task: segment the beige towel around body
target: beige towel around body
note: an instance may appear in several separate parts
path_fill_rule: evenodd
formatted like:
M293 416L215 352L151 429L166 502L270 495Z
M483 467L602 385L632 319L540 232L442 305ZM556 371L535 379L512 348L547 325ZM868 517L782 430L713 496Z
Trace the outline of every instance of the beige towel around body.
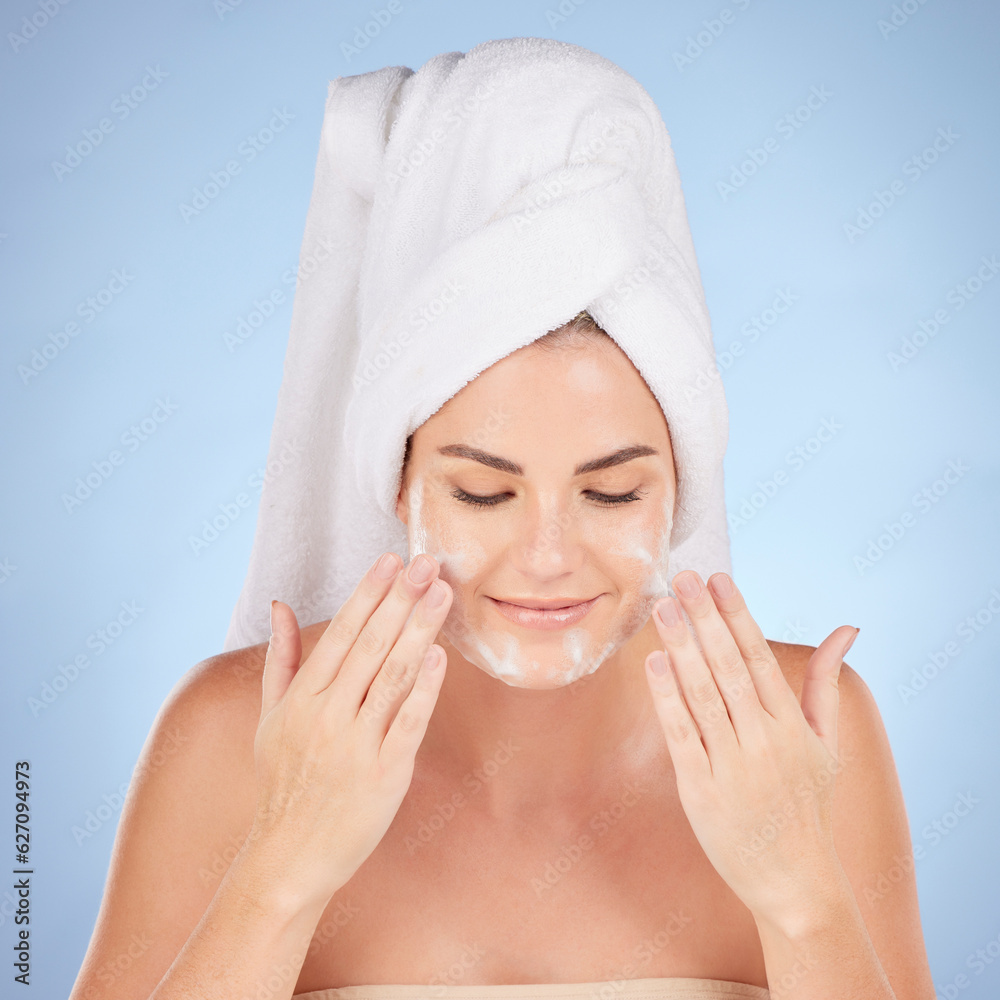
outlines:
M749 984L712 979L692 978L645 978L581 983L494 985L467 986L453 985L361 985L295 994L290 1000L433 1000L526 1000L538 997L547 1000L770 1000L769 990Z

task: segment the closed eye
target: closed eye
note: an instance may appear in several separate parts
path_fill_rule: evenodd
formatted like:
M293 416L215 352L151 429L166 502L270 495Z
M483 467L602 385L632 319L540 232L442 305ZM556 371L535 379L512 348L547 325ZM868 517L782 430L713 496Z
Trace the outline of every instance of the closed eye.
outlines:
M457 500L477 507L492 507L504 502L509 494L501 494L486 496L473 495L456 487L451 494ZM595 491L583 491L599 505L612 506L633 502L640 499L645 495L645 491L635 489L626 494L616 495L601 494Z

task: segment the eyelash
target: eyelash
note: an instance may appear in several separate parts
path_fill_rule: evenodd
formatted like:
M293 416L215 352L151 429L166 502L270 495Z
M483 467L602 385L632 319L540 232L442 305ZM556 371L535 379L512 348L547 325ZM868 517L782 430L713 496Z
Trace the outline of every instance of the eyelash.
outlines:
M626 494L620 495L608 495L593 491L586 492L601 505L611 507L639 500L645 495L645 491L636 489ZM503 494L485 497L470 494L456 487L451 494L455 499L473 506L482 507L493 507L503 502Z

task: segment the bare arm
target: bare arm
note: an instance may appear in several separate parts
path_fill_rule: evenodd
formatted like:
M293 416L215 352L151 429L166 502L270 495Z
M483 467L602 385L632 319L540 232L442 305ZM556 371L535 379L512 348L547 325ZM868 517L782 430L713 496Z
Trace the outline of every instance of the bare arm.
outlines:
M253 740L259 714L262 648L219 656L197 665L181 679L158 713L142 751L126 797L114 845L104 894L93 935L69 1000L164 1000L168 997L240 998L254 995L253 985L282 956L303 950L323 908L304 904L291 913L286 891L269 880L265 846L261 842L241 850L254 819ZM291 997L301 960L284 996ZM239 971L226 987L231 967ZM248 985L240 990L239 977Z
M796 971L794 977L806 996L818 996L822 961L840 977L869 965L880 967L898 1000L933 1000L934 989L922 931L915 874L914 852L903 795L888 738L876 701L862 677L845 662L840 673L839 754L845 765L836 775L834 798L834 840L852 894L817 916L822 928L807 928L794 940L774 928L757 926L777 961ZM800 699L806 665L815 647L791 644L781 662L791 686ZM872 985L870 996L881 996Z
M205 914L148 1000L239 1000L266 995L272 1000L290 1000L314 932L327 901L294 898L282 888L280 877L275 879L266 846L247 844L230 866Z
M69 1000L241 1000L264 993L272 1000L291 998L314 931L331 897L349 880L382 839L410 784L414 760L445 673L443 649L431 645L450 606L450 588L434 580L438 566L428 555L419 558L432 563L432 578L416 584L392 562L388 576L379 577L372 567L303 662L300 630L290 607L277 603L278 624L261 674L261 647L216 657L189 671L164 703L151 730L123 808L104 897L93 937ZM428 590L440 593L440 603L422 600Z

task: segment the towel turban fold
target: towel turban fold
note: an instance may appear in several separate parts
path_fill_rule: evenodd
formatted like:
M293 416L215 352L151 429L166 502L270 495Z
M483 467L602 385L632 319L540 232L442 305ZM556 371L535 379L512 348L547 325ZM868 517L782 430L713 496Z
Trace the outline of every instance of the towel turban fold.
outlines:
M267 640L271 597L290 603L303 625L333 616L381 551L393 550L408 559L407 533L395 512L406 438L477 374L586 309L640 371L665 413L674 452L677 494L670 550L671 574L690 568L704 576L731 569L722 475L729 415L716 364L710 324L670 139L657 107L643 87L614 63L582 47L551 39L511 37L432 57L416 71L396 65L330 82L303 242L288 343L249 569L224 642L227 650Z

